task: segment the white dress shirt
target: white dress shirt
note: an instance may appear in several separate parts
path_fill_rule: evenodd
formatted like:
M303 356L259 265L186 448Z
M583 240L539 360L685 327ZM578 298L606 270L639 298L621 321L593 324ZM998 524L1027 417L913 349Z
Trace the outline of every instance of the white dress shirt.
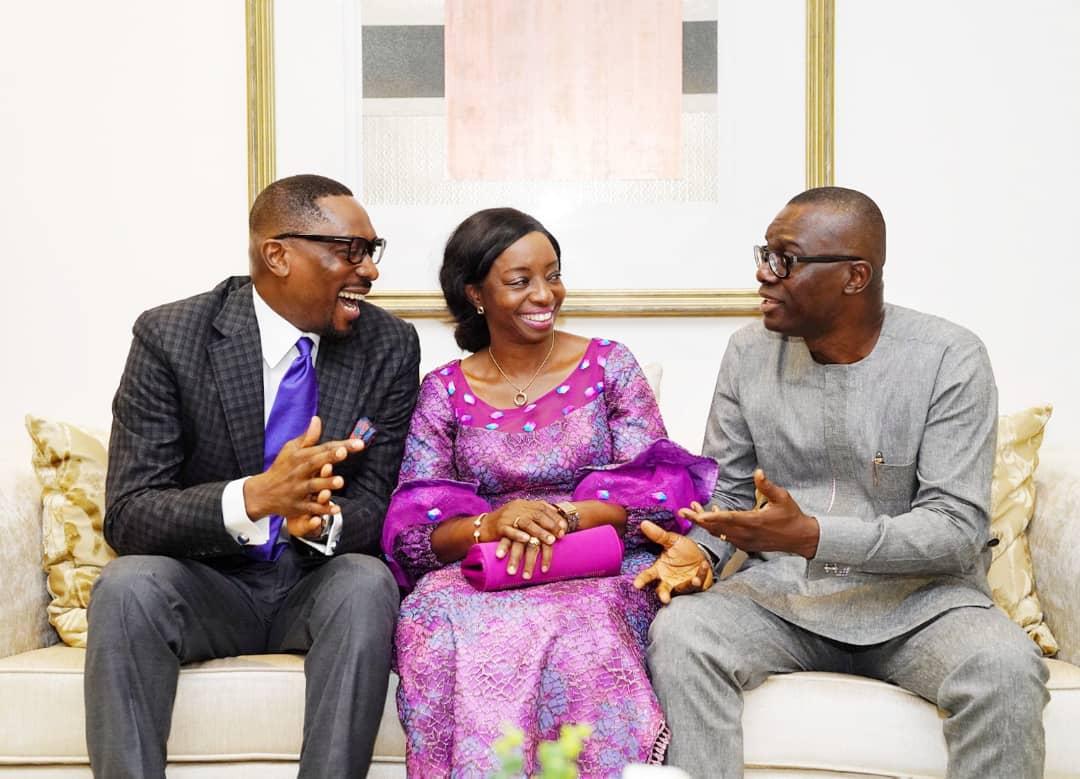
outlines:
M299 353L296 342L305 335L312 341L311 359L314 366L321 340L318 334L300 331L277 313L261 298L257 290L253 289L253 304L260 335L264 392L264 428L268 419L282 379ZM242 487L249 476L227 483L222 495L222 508L225 528L239 544L257 546L267 542L269 535L269 517L262 517L253 521L248 517ZM327 555L332 554L341 531L341 514L330 514L330 533L325 543L318 543L298 536L299 540ZM289 538L284 522L281 528L281 538Z

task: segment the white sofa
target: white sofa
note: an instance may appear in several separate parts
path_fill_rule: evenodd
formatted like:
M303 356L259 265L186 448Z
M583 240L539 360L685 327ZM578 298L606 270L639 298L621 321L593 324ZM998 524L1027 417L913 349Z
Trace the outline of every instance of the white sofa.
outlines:
M4 467L0 477L0 679L0 775L24 777L89 777L83 732L84 718L82 687L83 650L60 646L45 617L48 598L40 565L41 534L39 489L27 463ZM939 710L919 698L890 685L862 678L823 673L799 673L774 677L745 697L745 750L748 776L790 779L802 777L945 777L945 751ZM294 777L301 736L304 681L301 656L261 655L198 663L182 670L169 747L171 777ZM1036 515L1029 530L1038 586L1046 616L1061 645L1060 659L1050 661L1052 698L1045 714L1048 748L1046 778L1080 777L1080 667L1080 603L1080 457L1045 454L1039 467ZM404 736L398 724L391 694L386 702L371 777L404 777Z

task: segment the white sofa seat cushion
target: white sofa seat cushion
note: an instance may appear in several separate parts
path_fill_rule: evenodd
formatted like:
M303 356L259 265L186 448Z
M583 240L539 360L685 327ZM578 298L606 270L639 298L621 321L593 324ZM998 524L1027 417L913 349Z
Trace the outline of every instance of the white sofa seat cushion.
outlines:
M819 770L826 776L858 775L920 777L945 777L945 749L938 709L899 687L866 678L827 673L809 672L775 676L747 694L744 715L747 775L791 775L787 771ZM221 761L297 760L301 740L304 685L302 656L276 654L247 656L192 664L182 669L169 745L170 763L206 764ZM85 651L59 645L0 660L0 765L86 765L81 679ZM1045 712L1048 754L1046 779L1077 779L1080 775L1080 741L1074 737L1075 723L1080 721L1080 667L1049 659L1051 701ZM398 723L393 698L397 678L393 676L374 752L376 762L400 762L404 754L404 736Z
M181 670L168 749L170 762L205 762L257 760L297 760L301 743L305 685L302 655L272 654L227 658L186 665ZM0 765L25 764L87 763L82 681L85 650L59 645L0 659ZM392 678L375 747L375 760L393 762L404 757L404 735L398 722L394 700L397 677Z
M946 755L941 711L921 698L894 685L862 677L822 672L804 672L773 676L745 695L744 724L744 757L747 768L772 769L796 768L889 777L945 777ZM1080 778L1080 741L1075 736L1076 723L1080 721L1080 667L1049 659L1051 701L1045 711L1048 757L1044 779Z

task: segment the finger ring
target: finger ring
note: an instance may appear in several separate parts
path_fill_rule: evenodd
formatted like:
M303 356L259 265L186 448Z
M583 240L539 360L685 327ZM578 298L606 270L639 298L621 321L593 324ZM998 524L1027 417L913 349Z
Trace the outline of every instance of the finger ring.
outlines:
M513 520L512 526L514 529L518 529L518 523L523 519L520 515Z
M534 547L539 547L541 542L537 537L530 537L529 542L528 540L528 545Z
M719 540L722 542L727 542L727 538L726 534L721 533L719 536Z

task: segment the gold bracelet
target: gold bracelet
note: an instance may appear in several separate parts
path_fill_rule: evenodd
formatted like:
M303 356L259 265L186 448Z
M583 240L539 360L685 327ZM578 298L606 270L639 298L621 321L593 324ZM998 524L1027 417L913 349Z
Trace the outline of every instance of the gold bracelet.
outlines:
M484 519L485 519L489 512L485 512L474 518L473 523L474 528L473 535L474 543L480 543L480 529Z

